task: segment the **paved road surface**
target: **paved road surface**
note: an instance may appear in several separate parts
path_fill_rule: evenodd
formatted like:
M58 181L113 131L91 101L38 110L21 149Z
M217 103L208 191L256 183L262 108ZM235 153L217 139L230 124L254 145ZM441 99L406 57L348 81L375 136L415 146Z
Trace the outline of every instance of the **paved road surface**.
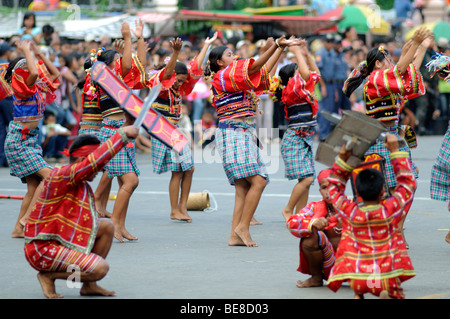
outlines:
M127 222L128 231L140 238L137 242L114 243L107 259L111 266L110 273L99 283L104 287L115 291L120 299L242 299L348 299L354 296L348 285L334 293L326 287L303 289L295 288L296 281L308 277L297 272L298 260L298 239L288 233L280 213L287 201L295 182L288 182L284 177L282 160L279 156L277 144L273 144L264 151L271 180L264 192L255 216L264 225L252 226L251 231L254 240L260 245L256 248L228 247L227 242L230 231L235 189L227 183L221 164L215 161L213 152L195 153L196 168L191 192L211 191L217 201L219 210L212 212L189 212L194 221L190 224L169 220L168 175L153 175L150 155L138 153L138 164L141 170L140 183L130 204ZM413 158L421 171L416 197L405 224L410 256L417 273L416 277L402 284L408 299L425 298L448 299L450 295L450 245L443 240L450 226L449 213L445 202L429 200L429 184L430 170L441 144L442 136L419 137L419 148L413 151ZM2 220L0 227L0 260L2 267L0 274L0 298L27 299L43 298L36 274L24 259L23 240L10 238L11 231L17 217L21 200L0 199L0 212ZM24 195L26 187L16 178L9 175L9 170L3 167L0 171L0 194ZM80 298L78 289L68 288L65 281L57 281L57 291L67 298ZM319 200L317 182L313 185L309 200ZM317 171L325 167L317 164ZM112 209L113 202L109 202L108 209ZM115 182L113 191L118 190Z

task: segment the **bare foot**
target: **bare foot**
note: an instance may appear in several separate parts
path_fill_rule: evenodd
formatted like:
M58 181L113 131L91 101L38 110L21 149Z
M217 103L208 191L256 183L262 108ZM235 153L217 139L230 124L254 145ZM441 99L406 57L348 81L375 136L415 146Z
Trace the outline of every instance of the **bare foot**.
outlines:
M80 295L85 296L116 296L116 293L113 291L109 291L99 286L98 286L96 282L85 282L80 290Z
M298 280L296 284L297 287L300 288L319 287L323 286L323 280L318 280L312 277L304 281L302 281Z
M234 231L236 234L243 242L247 247L258 247L258 246L252 239L248 230L249 229L245 229L243 230L238 227L236 227L236 228Z
M170 215L170 219L174 220L185 221L189 223L193 221L192 220L190 216L186 213L187 214L183 214L181 211L177 210L173 210Z
M261 222L257 220L253 217L252 218L251 222L250 220L250 225L262 225L262 222Z
M17 224L14 228L12 233L11 236L13 238L24 238L24 232L23 228L21 224Z
M445 238L445 241L448 243L450 243L450 231L449 231Z
M115 238L120 242L124 242L124 239L120 231L121 230L115 230L114 235Z
M98 216L102 218L111 218L112 214L105 210L98 210Z
M364 295L362 294L355 294L353 299L364 299Z
M380 299L391 299L388 293L388 291L384 290L382 291L381 292L379 296Z
M285 219L286 223L288 221L289 217L293 215L293 210L289 210L286 208L285 207L282 211L282 214Z
M123 237L124 238L130 241L134 241L138 240L138 238L134 236L131 235L127 230L123 228L121 232L121 233Z
M184 216L184 218L188 223L192 222L192 219L188 213L187 209L183 209L182 207L181 211Z
M41 272L37 273L37 277L41 285L42 290L44 294L47 298L53 299L58 298L63 298L63 295L59 294L56 293L54 279L51 278L49 274Z
M237 234L233 232L230 236L228 244L230 246L246 246L244 242L242 240Z

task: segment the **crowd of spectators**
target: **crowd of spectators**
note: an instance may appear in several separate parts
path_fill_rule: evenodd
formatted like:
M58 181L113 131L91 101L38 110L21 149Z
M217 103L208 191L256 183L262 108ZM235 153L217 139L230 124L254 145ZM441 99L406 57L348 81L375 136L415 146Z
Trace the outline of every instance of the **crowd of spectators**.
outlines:
M35 41L61 72L61 85L56 93L56 99L52 104L46 105L46 117L42 124L41 137L45 157L52 160L62 156L60 152L77 133L82 110L80 93L76 88L77 83L85 76L84 61L92 51L101 48L114 48L113 40L106 35L98 39L88 35L85 39L68 39L60 36L51 25L36 28L36 18L32 12L24 15L24 23L15 36L0 40L0 63L7 63L22 53L14 47L17 41L25 39ZM351 109L363 111L363 98L361 90L357 91L348 99L342 96L342 84L349 73L363 61L369 49L375 46L384 46L390 54L394 63L398 60L403 43L394 37L387 37L372 43L367 43L351 27L340 32L307 38L310 50L316 57L316 61L320 68L319 60L324 58L324 52L333 56L334 69L328 64L321 69L323 79L334 84L333 88L322 83L316 88L316 95L319 101L319 107L332 102L337 109ZM435 78L431 80L424 65L436 51L450 55L450 47L447 39L440 38L429 48L421 69L427 90L426 95L407 103L402 114L402 121L414 127L418 134L445 134L437 123L449 121L450 85ZM193 93L185 99L182 125L194 135L213 127L216 120L214 109L210 104L208 83L203 79L197 83ZM262 112L258 113L258 128L262 128L260 138L263 142L279 141L286 127L284 109L278 101L273 101L267 94L261 97L260 107ZM244 32L242 37L227 38L220 36L213 45L227 45L241 58L257 57L264 48L266 39L255 39L252 32ZM171 53L170 39L162 38L150 38L146 40L148 47L146 66L148 71L161 65ZM178 60L187 63L198 54L203 44L203 37L179 35L183 40L183 47ZM3 144L9 122L12 118L12 99L0 101L0 144ZM296 62L292 53L285 52L278 66L280 68L287 63ZM146 139L141 139L137 146L143 151L148 151ZM0 166L8 166L5 160L0 147ZM204 140L197 139L193 145L206 144ZM140 90L137 94L144 98L147 90Z

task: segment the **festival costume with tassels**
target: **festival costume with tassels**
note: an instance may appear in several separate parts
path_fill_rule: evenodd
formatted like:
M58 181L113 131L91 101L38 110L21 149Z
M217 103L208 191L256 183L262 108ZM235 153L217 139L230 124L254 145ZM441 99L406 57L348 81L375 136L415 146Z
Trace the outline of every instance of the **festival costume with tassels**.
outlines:
M99 103L102 116L102 127L100 131L100 136L102 143L114 135L117 130L125 123L125 119L118 120L112 119L107 117L116 114L120 114L124 112L120 107L120 105L105 92L98 84L96 87L96 92ZM134 173L140 176L140 171L137 166L135 147L135 141L133 140L128 143L105 167L109 177L117 177L129 173ZM114 72L121 80L125 80L122 74L121 75L122 57L114 63ZM127 75L126 74L128 84L131 85L134 80L134 76L138 74L131 69Z
M397 135L400 139L398 122L401 110L405 102L425 93L425 90L421 74L413 64L410 64L405 72L401 74L397 65L385 70L375 70L369 75L368 80L364 85L363 89L366 113L367 115L376 119L381 122L396 121L395 125L387 127L389 133ZM366 155L377 153L386 159L385 166L386 172L385 176L389 187L395 187L396 180L393 168L389 160L389 152L384 145L384 140L378 139L374 145L370 147ZM410 153L410 147L408 144L400 148L401 151L405 151ZM406 134L412 133L408 128ZM412 147L417 145L411 144ZM412 166L415 168L413 161ZM416 178L419 176L415 173Z
M98 228L98 216L95 206L95 202L92 189L88 183L104 166L111 158L121 150L128 141L127 135L120 128L109 140L101 145L95 145L93 151L88 153L83 161L53 169L44 181L44 188L35 206L30 215L24 230L25 244L25 257L32 267L39 271L63 272L71 265L78 265L82 271L91 272L102 258L91 252L95 241Z
M437 157L431 171L430 193L432 200L449 201L449 211L450 209L450 120L449 122L449 126L444 137ZM432 74L431 76L435 76L439 71L442 75L441 77L445 81L450 82L450 57L445 55L437 54L427 65L427 66Z
M232 63L224 69L216 73L212 80L212 89L213 96L212 103L218 113L219 123L216 132L216 146L221 156L226 175L230 184L234 185L235 180L256 175L260 175L268 181L269 177L257 145L256 134L256 123L255 118L257 110L258 98L257 96L270 90L270 76L264 65L258 72L248 75L248 69L256 61L252 59L240 59ZM236 121L235 118L244 118L244 121Z
M193 90L195 85L201 77L203 71L198 66L197 59L195 58L188 64L188 77L178 90L174 90L172 86L175 81L176 76L175 71L170 78L166 80L162 80L165 72L164 68L151 76L147 85L151 88L161 83L162 87L159 95L155 102L152 104L152 108L158 111L169 120L172 124L177 125L181 117L181 109L183 97L188 96ZM152 137L152 157L153 171L159 175L168 171L186 171L191 169L194 165L189 142L180 153L175 152L157 139Z
M10 86L14 103L13 121L10 122L7 137L5 141L5 153L10 169L10 175L21 178L24 183L24 178L33 174L44 168L52 167L44 160L40 141L38 141L38 137L39 129L29 129L25 122L34 122L43 118L44 111L46 103L50 103L54 97L53 93L59 85L59 80L51 81L51 76L45 66L40 62L37 66L39 75L36 83L29 87L25 82L29 75L28 70L19 68L15 69L12 74L11 86Z
M342 236L335 256L336 260L329 277L327 285L335 293L341 286L344 281L348 281L353 290L359 294L370 293L378 296L382 290L387 290L390 296L396 298L404 298L400 283L413 277L415 273L402 236L398 229L398 224L405 215L405 207L411 203L417 185L413 173L408 153L399 151L389 155L397 180L397 185L392 196L376 205L360 206L348 199L344 193L347 180L351 177L353 168L339 158L333 163L331 175L328 179L329 183L328 192L333 205L343 222Z
M315 72L311 72L308 81L304 80L299 73L289 80L286 86L283 90L281 101L285 107L286 117L288 121L288 129L283 136L281 143L281 153L285 166L285 177L290 180L308 177L315 175L315 161L313 155L313 136L317 125L316 116L318 109L318 103L313 94L316 86L321 76Z
M82 115L80 123L80 128L77 135L88 134L92 134L100 138L100 133L103 119L99 101L97 95L95 91L95 87L90 78L89 72L85 77L85 83L83 89L81 93L82 107Z

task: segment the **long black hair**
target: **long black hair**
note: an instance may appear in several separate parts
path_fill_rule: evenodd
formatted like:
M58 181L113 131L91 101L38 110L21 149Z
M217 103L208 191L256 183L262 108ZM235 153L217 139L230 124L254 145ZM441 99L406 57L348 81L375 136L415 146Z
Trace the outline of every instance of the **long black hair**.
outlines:
M206 68L205 69L204 74L205 76L209 76L213 73L212 72L216 73L220 70L220 66L216 62L221 59L224 53L228 48L227 46L218 46L211 50L208 58L208 62L209 62Z
M97 58L97 60L103 62L107 65L108 65L115 61L115 55L118 54L118 51L111 49L107 49L109 50L102 51L100 55Z
M35 28L36 26L36 15L32 12L26 12L23 17L22 27L25 27L25 20L26 20L31 17L33 17L34 22L32 28Z
M17 57L9 63L5 73L4 78L6 82L11 83L12 77L13 72L14 68L19 61L26 58L22 57Z
M279 74L280 79L281 83L280 83L283 87L287 85L291 77L292 78L295 74L295 73L298 68L298 67L297 63L291 63L289 64L284 66L280 69ZM282 93L282 89L279 85L277 89L275 92L275 96L279 102L280 100L281 102Z
M367 64L362 65L358 76L353 77L348 80L347 88L345 93L348 98L363 82L372 72L375 66L376 61L382 62L386 57L388 53L382 48L373 48L367 53L366 60Z

